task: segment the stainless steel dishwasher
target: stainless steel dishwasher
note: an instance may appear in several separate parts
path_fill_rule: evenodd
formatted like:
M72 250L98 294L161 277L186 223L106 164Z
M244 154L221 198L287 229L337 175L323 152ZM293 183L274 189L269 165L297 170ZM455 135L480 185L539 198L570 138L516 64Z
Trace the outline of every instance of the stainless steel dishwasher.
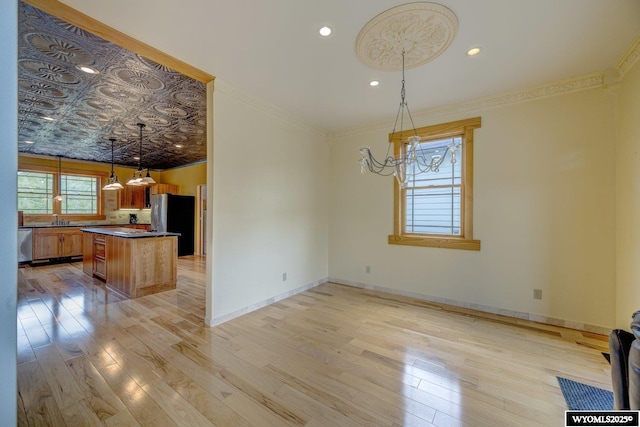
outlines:
M18 261L19 263L32 261L33 246L32 241L33 232L32 228L18 228Z

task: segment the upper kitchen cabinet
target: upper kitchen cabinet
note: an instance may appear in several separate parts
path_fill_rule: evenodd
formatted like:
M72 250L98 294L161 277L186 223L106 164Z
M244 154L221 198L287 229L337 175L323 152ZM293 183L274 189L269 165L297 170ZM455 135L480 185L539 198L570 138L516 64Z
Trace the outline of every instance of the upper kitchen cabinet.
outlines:
M172 194L179 194L179 186L174 184L167 184L157 183L157 184L151 187L150 188L150 194L163 194L167 193Z
M174 184L168 184L159 183L149 186L125 186L123 189L119 190L120 197L119 204L119 209L141 209L149 207L150 195L170 193L171 194L179 194L179 186Z
M118 190L120 194L120 209L142 209L147 207L146 196L146 189L149 187L137 186L124 186L124 189Z

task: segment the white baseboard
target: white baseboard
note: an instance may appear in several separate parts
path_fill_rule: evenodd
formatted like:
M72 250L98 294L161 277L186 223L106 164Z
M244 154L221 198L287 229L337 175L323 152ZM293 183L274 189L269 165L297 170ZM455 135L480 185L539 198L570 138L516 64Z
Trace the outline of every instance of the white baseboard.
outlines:
M328 282L366 289L374 290L387 293L416 299L431 302L469 309L499 315L562 327L605 335L609 335L612 329L600 326L550 317L536 314L498 308L484 305L431 296L423 294L356 282L339 278L329 277Z
M205 324L209 326L216 326L241 316L292 296L306 291L327 282L329 280L327 276L323 278L302 286L267 299L227 314L212 319L208 317L205 318Z

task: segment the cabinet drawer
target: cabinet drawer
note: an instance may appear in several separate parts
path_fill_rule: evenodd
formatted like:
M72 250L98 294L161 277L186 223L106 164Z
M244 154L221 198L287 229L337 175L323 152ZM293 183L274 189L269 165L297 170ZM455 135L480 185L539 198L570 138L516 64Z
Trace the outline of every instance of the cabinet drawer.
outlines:
M104 242L102 243L98 243L97 239L95 242L94 240L94 257L103 260L105 259L105 255L106 251L105 250L105 246Z
M95 259L94 262L94 269L93 274L103 279L106 279L106 262L103 260Z

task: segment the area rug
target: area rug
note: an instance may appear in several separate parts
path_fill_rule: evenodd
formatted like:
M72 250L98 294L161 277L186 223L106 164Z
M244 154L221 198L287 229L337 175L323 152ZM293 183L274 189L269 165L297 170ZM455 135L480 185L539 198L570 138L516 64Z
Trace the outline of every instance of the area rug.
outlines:
M573 381L562 377L557 377L560 387L562 391L569 410L612 410L613 406L613 393L609 391L605 390L582 383Z

